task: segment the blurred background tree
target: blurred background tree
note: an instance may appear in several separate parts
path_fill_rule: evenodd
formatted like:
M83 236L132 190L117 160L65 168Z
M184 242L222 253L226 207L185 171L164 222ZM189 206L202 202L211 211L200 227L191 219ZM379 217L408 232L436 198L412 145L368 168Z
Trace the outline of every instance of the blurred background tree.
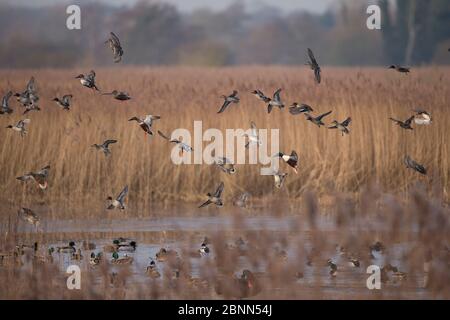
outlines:
M255 10L249 10L241 0L221 10L199 9L189 12L180 11L175 5L164 2L142 0L130 6L111 5L107 2L92 1L82 5L82 30L74 31L65 29L66 5L37 7L0 3L0 67L89 67L97 65L112 65L111 53L104 43L110 31L114 31L121 39L125 52L123 63L135 65L195 65L216 66L246 64L304 64L306 60L306 49L311 46L321 64L334 65L377 65L400 64L412 65L431 64L450 64L450 55L447 50L450 46L450 0L388 0L356 1L342 0L334 2L328 10L320 14L297 10L286 12L276 7L276 2L266 5L259 3ZM368 3L380 5L382 13L382 27L380 31L366 29L366 10Z

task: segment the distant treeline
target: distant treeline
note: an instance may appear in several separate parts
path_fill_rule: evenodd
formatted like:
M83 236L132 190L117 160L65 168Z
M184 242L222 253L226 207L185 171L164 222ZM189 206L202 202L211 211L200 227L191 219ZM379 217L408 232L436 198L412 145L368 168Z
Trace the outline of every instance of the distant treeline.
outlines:
M91 66L113 64L110 51L104 43L110 31L114 31L120 38L125 51L123 64L179 65L198 65L215 66L245 64L304 64L306 60L306 48L311 47L322 64L334 65L439 64L450 64L450 0L387 0L369 1L379 5L382 12L382 30L368 30L366 26L366 4L362 1L347 1L343 0L322 14L318 15L296 10L285 14L273 7L267 6L251 12L247 11L244 5L237 2L219 13L204 9L187 14L179 12L175 6L154 1L140 2L132 7L117 7L92 2L81 6L82 30L70 30L66 29L66 5L38 8L25 8L0 4L0 67L6 68Z

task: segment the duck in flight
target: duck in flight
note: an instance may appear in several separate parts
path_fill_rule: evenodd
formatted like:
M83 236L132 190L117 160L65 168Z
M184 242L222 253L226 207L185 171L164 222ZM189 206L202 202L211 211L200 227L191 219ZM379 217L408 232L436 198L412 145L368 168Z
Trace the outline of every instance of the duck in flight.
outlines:
M0 114L11 114L13 111L14 110L9 107L9 100L12 95L12 91L9 91L9 93L8 91L4 97L3 95L2 102L0 109Z
M114 99L121 101L131 100L129 99L131 99L130 95L126 92L115 90L111 91L113 92L108 93L104 93L101 95L112 95Z
M232 161L225 157L218 157L215 161L216 166L218 167L224 172L228 174L234 174L236 171L235 167Z
M432 120L431 115L430 113L422 109L418 109L419 110L414 110L415 114L414 121L417 125L427 125L431 124Z
M310 61L307 62L307 63L314 72L315 80L317 84L320 84L321 82L321 69L311 49L309 48L308 47L307 51Z
M328 127L330 129L337 129L340 131L341 131L342 136L344 136L344 134L349 134L350 132L348 128L349 125L351 121L351 117L349 117L341 123L335 120L332 122L332 126Z
M48 178L50 167L50 165L48 165L36 172L30 172L16 178L17 180L24 181L33 180L38 184L39 188L43 190L47 189L48 185Z
M286 178L288 174L289 173L283 173L277 172L273 174L276 188L281 189L283 185Z
M60 99L57 97L56 97L52 100L55 101L58 105L58 106L62 107L63 110L65 110L69 111L70 109L71 104L71 100L73 96L70 94L66 95L65 95Z
M235 103L235 104L239 103L240 100L238 96L238 91L234 90L229 96L222 95L223 100L224 98L224 102L218 113L223 113L231 103Z
M244 133L244 136L248 138L248 140L246 144L245 143L245 148L249 148L250 145L261 145L262 143L262 142L259 138L258 130L255 123L252 121L251 120L251 125L250 134L246 133Z
M402 128L405 129L413 130L412 126L411 126L413 119L414 121L415 116L411 116L411 117L404 121L401 121L393 118L389 118L390 120L394 122Z
M110 148L109 150L109 145L112 144L117 143L117 140L109 139L107 140L106 140L101 144L94 144L90 147L94 147L98 150L102 150L105 155L105 156L109 156L111 153Z
M95 89L96 91L100 91L98 87L96 85L95 80L96 74L94 70L91 70L89 74L86 75L80 74L74 78L81 80L80 81L80 83L84 86L91 89Z
M28 132L26 129L26 125L30 123L32 121L29 119L18 120L17 124L13 125L9 125L5 128L7 128L11 129L20 133L21 137L24 137Z
M274 94L272 99L268 98L270 99L267 106L268 110L269 115L274 107L278 107L280 110L285 107L281 99L281 98L280 94L282 90L281 88L277 90L276 90Z
M223 206L223 201L221 197L224 189L224 184L225 183L221 182L214 194L209 193L207 194L208 198L209 199L198 207L201 208L209 205L210 204L215 204L216 206L221 207Z
M128 186L127 184L117 197L118 198L114 199L110 196L106 199L111 202L107 208L109 210L115 209L117 208L121 210L125 210L126 207L125 206L124 201L126 196L128 192Z
M426 168L422 165L413 160L409 155L406 155L404 159L405 164L407 168L413 169L414 171L418 172L423 175L426 175L427 173L427 172Z
M165 134L158 130L158 133L161 137L170 142L173 143L177 144L181 150L182 153L186 151L186 152L190 152L194 151L193 148L185 143L178 139L172 139L168 138Z
M315 124L320 128L320 126L324 126L326 124L324 123L323 123L322 119L332 113L332 111L330 111L315 117L311 116L308 112L304 113L306 117L307 120L310 121Z
M387 68L389 69L393 69L397 71L398 72L406 74L410 72L410 68L405 67L396 65L392 65Z
M271 99L269 97L265 96L263 92L260 90L256 89L251 92L253 94L259 99L266 103L269 103Z
M299 104L296 102L294 102L289 108L289 110L290 114L295 115L297 115L303 113L312 112L314 111L312 107L308 105L304 104Z
M136 121L138 124L146 134L153 135L153 133L151 130L152 125L154 120L158 120L162 117L155 115L146 115L144 119L135 116L135 117L130 118L128 121Z
M37 92L35 81L35 78L32 76L27 84L27 86L25 90L21 93L15 93L14 95L16 98L18 102L22 104L22 106L27 107L31 110L41 110L37 107L37 103L39 99ZM33 108L29 106L33 106L35 108Z
M124 52L119 39L113 32L110 32L110 38L104 42L106 43L104 44L109 44L109 46L113 52L114 60L115 63L119 63L121 60L124 53Z
M280 152L274 156L280 158L291 167L292 167L294 171L297 175L298 171L297 172L298 163L298 156L296 152L296 151L293 150L289 156L289 154L285 154L281 152Z

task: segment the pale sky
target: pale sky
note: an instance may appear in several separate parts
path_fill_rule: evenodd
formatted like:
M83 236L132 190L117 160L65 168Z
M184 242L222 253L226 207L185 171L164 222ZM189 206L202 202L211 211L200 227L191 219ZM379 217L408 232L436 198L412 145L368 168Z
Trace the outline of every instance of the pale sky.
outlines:
M300 9L316 13L323 13L330 5L334 0L237 0L147 0L150 2L164 2L171 3L177 6L181 11L188 12L201 8L208 8L212 10L220 10L227 7L234 2L244 2L250 10L255 9L266 4L277 8L284 12L288 12L291 10L298 10ZM7 3L15 5L39 7L40 6L65 3L70 4L79 4L81 5L86 2L91 2L95 1L118 5L132 5L139 0L32 0L2 0Z

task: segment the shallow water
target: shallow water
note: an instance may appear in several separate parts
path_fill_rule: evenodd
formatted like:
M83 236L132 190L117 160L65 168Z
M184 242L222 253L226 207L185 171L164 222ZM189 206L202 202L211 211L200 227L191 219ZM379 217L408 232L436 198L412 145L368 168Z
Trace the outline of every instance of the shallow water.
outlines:
M113 219L47 220L37 232L32 226L21 223L18 227L18 232L32 237L40 235L41 247L55 247L67 245L68 241L74 241L79 248L83 240L88 239L97 246L95 250L82 252L84 258L80 261L73 261L70 254L54 253L54 260L63 274L69 265L78 264L84 271L89 270L93 272L96 284L101 278L100 266L90 266L89 261L90 252L101 252L104 245L111 244L114 238L122 236L136 240L138 244L135 252L127 252L134 260L127 270L132 273L127 285L151 283L152 279L145 274L146 267L151 259L155 259L155 255L162 247L175 250L179 253L197 252L205 235L211 238L219 232L227 232L227 242L232 243L241 236L245 239L245 235L262 233L281 235L292 245L275 244L282 247L287 252L287 261L297 261L298 257L297 244L301 243L307 249L312 248L311 235L313 230L319 230L329 243L338 244L343 231L337 228L334 219L328 216L321 216L316 219L316 228L312 228L304 216L249 216L215 215L217 216L139 218ZM361 294L370 296L371 292L365 286L367 277L366 270L367 264L358 268L348 267L346 259L342 258L337 251L330 251L327 256L339 266L338 276L334 278L329 276L329 268L326 264L326 260L312 266L302 265L298 268L303 272L303 279L292 279L299 291L317 288L319 279L319 287L326 298L359 298ZM205 257L195 258L183 256L183 260L188 263L191 277L200 278L207 264L215 259L215 248L210 244L211 253ZM244 255L232 262L237 270L250 269L263 280L270 261L263 260L256 263ZM405 252L415 245L414 241L405 241L397 243L389 248L389 262L404 270L408 267L401 260ZM355 220L344 229L351 234L355 230L383 232L384 225L374 218ZM415 275L406 288L402 286L403 296L415 298L428 298L427 293L422 287L423 275ZM169 268L165 262L155 262L162 277L155 281L163 281L164 277L172 273L164 268ZM371 263L382 267L386 261L386 256L377 253ZM388 286L392 292L384 292L385 296L395 295L400 284L392 283ZM111 265L110 272L118 272L128 267ZM275 294L283 295L283 287L273 289ZM103 253L106 260L111 261L111 253ZM413 229L408 233L416 233ZM120 251L120 257L125 254Z

